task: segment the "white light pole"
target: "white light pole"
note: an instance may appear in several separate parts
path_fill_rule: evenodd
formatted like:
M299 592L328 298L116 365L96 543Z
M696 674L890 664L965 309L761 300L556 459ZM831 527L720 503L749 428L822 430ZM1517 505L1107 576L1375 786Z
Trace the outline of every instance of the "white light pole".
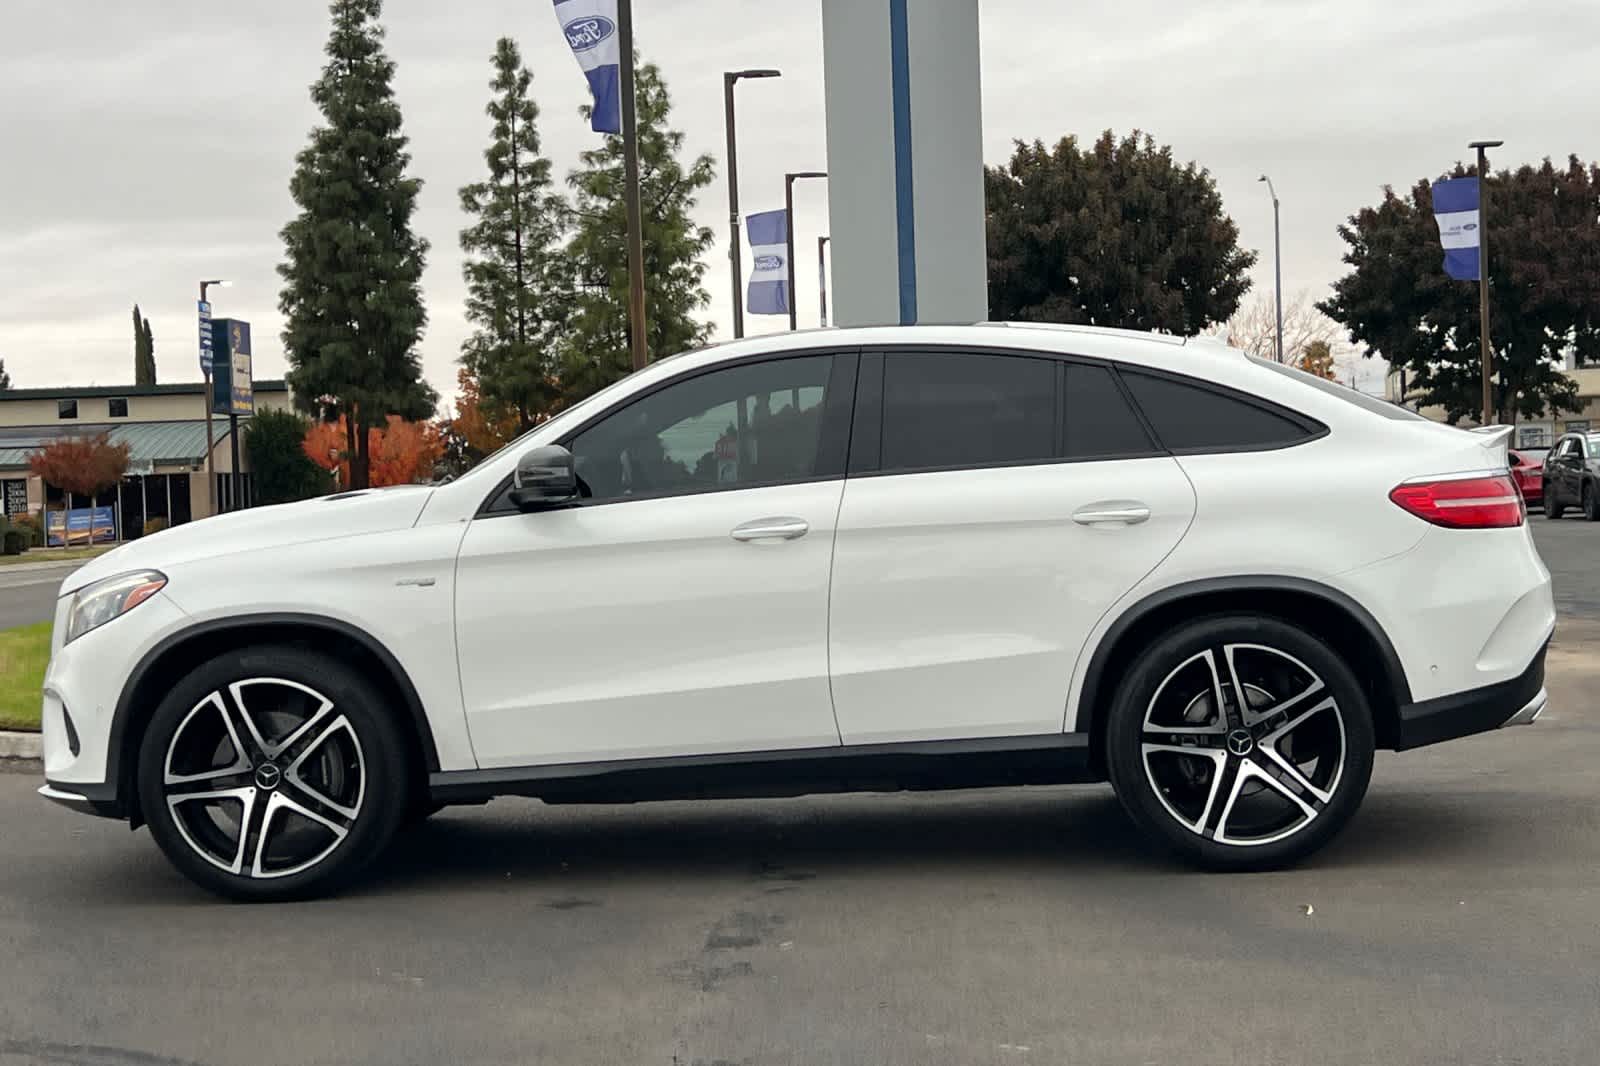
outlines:
M1272 200L1274 215L1274 249L1276 284L1275 288L1276 310L1276 360L1280 363L1285 362L1283 325L1281 254L1280 205L1271 178L1264 174L1257 179L1267 184Z

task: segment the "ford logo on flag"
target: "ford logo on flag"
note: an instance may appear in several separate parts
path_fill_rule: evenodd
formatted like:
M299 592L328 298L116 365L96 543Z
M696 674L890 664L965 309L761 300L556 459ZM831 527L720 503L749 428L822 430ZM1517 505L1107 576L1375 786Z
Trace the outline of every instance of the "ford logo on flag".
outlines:
M1478 228L1478 224L1474 223L1465 223L1460 226L1462 231L1468 232L1476 230Z
M586 51L595 48L613 35L615 27L611 20L603 16L596 15L579 18L567 23L563 28L572 50L576 52Z
M783 269L783 257L776 255L757 255L754 260L754 266L757 271L774 271Z

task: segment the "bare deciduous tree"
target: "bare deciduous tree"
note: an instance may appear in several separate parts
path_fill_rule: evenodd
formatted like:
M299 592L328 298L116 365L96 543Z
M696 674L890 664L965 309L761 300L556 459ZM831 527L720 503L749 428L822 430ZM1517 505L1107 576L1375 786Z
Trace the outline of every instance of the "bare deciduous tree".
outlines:
M1276 328L1275 300L1272 291L1262 290L1251 294L1219 332L1234 347L1263 358L1273 358L1275 354ZM1317 309L1310 293L1303 290L1292 295L1284 306L1284 339L1285 361L1294 365L1309 344L1323 342L1336 352L1342 345L1342 331L1338 324Z

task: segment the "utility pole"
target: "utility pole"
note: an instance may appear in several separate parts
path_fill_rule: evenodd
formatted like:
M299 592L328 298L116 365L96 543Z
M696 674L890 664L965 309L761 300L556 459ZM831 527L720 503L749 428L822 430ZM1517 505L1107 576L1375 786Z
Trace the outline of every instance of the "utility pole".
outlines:
M1494 425L1495 414L1492 385L1492 353L1490 330L1487 243L1487 164L1486 149L1503 146L1504 142L1500 140L1472 141L1469 147L1476 149L1477 163L1479 228L1478 233L1478 263L1480 311L1482 401L1482 426Z
M794 243L795 223L793 205L793 186L795 181L803 179L825 179L828 173L819 171L808 172L790 172L785 175L785 193L786 255L785 266L788 279L788 304L789 326L791 332L797 328L797 295L795 282L796 278L794 267Z
M1276 315L1276 359L1280 364L1285 362L1282 290L1280 210L1280 204L1271 180L1267 175L1263 174L1257 180L1267 184L1272 201L1274 217L1274 249L1276 282L1275 287Z
M618 0L619 76L620 111L624 152L625 202L628 253L630 342L633 371L643 370L648 361L642 237L642 222L634 76L634 57L631 0Z
M207 302L207 294L209 286L228 287L232 282L222 279L212 279L199 281L199 323L206 434L206 446L205 463L208 513L216 514L215 482L212 453L214 446L212 419L213 398L210 335L210 308ZM167 521L171 521L170 507Z
M826 246L829 241L829 236L824 235L818 237L818 269L820 312L820 326L826 328L828 324L827 298Z
M729 251L733 305L733 335L736 340L744 336L740 218L738 191L734 85L740 78L775 78L782 75L777 69L748 69L739 71L724 72L725 131L726 139L730 233L730 247Z

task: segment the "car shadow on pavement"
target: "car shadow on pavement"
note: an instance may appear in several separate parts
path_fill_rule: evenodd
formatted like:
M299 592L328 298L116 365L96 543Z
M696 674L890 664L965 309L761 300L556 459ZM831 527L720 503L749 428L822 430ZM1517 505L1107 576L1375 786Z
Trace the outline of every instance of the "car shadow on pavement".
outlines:
M1147 846L1110 792L1030 789L963 794L959 799L901 794L599 806L544 806L535 801L504 798L486 808L451 808L400 834L366 885L375 891L438 881L555 877L571 872L623 877L722 877L732 872L805 880L793 871L930 868L973 865L1144 870L1175 869L1168 858Z
M552 887L571 875L649 881L657 878L717 880L740 874L778 882L807 880L821 873L927 873L981 867L997 872L1139 876L1193 872L1140 834L1109 791L1055 788L1004 790L936 797L899 794L778 800L545 807L534 801L506 799L485 808L453 808L403 832L356 892L383 894L425 887L511 880L547 881ZM1453 860L1482 850L1486 840L1514 845L1524 827L1487 803L1462 803L1410 791L1391 797L1373 794L1346 832L1296 870L1305 873Z

